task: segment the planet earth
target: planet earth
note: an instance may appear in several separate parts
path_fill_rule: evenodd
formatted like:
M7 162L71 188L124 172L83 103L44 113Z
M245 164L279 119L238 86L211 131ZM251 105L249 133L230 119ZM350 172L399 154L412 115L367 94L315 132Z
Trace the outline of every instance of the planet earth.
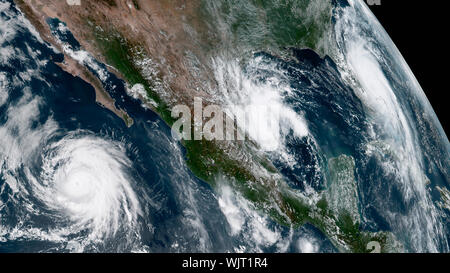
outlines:
M391 252L450 252L450 147L448 139L424 92L399 51L363 0L200 0L184 1L104 0L100 1L0 0L0 252ZM207 124L214 136L223 136L220 123L208 123L219 116L232 121L225 131L227 138L206 138ZM193 112L183 116L183 139L174 127L180 121L176 106Z

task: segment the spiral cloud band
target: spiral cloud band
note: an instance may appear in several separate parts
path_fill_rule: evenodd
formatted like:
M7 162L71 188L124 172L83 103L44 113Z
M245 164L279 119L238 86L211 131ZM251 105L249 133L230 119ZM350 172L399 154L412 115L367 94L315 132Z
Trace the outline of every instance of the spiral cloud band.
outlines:
M69 136L51 145L43 160L42 184L38 183L33 185L35 192L40 199L51 208L60 211L70 218L73 230L90 229L89 239L94 241L113 235L120 230L121 226L132 227L136 225L137 217L140 212L139 202L130 184L130 177L126 175L126 170L131 164L124 153L124 149L117 143L111 143L99 138L88 136L81 137Z

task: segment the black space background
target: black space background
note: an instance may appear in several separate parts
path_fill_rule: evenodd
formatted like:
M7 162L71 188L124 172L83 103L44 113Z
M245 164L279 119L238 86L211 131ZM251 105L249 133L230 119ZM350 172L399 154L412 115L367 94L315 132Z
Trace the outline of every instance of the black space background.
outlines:
M448 65L449 54L448 31L450 16L450 10L445 5L446 1L381 0L381 6L369 6L375 15L389 34L415 75L432 105L447 135L449 131L448 104L450 75Z

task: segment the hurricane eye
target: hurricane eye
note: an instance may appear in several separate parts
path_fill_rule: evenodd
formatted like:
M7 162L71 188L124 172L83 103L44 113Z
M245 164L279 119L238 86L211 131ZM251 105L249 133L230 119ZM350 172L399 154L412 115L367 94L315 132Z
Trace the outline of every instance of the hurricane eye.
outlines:
M33 185L35 190L49 208L60 211L71 219L75 230L90 230L92 240L112 235L122 229L133 228L137 223L137 217L140 210L138 197L132 188L134 182L125 170L131 167L131 163L124 154L120 143L104 140L98 137L70 134L56 143L52 144L44 154L42 180L42 184ZM122 219L125 213L126 211L127 217Z

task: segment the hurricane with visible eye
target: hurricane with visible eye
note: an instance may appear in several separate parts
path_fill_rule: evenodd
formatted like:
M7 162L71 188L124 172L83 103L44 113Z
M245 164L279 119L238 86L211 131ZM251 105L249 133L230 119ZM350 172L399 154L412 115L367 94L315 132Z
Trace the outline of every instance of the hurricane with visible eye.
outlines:
M43 42L23 16L13 5L0 0L0 252L153 252L208 251L214 248L222 252L233 248L232 242L223 229L215 227L225 225L225 219L210 188L203 184L190 173L183 160L182 150L171 137L171 130L156 114L141 107L141 103L133 98L122 97L126 92L124 82L102 69L116 101L126 106L135 121L132 127L128 127L121 118L96 103L94 89L84 81L65 72L52 61L62 61L61 54Z
M86 8L69 11L65 4L34 8L51 1L24 1L0 0L0 252L337 252L366 252L378 241L383 252L449 252L450 226L449 141L423 91L395 46L363 1L347 0L232 1L187 1L179 13L170 5L156 5L156 1L136 1L141 7L126 6L125 1L114 1L119 5L106 7L108 1L85 1ZM236 116L236 126L244 130L252 141L223 147L214 142L179 143L172 137L170 111L174 103L191 104L195 96L203 96L203 102L218 102L230 116ZM123 21L121 16L128 12L133 15ZM167 28L160 30L161 22L167 22ZM196 88L203 80L212 82ZM48 27L48 34L38 26ZM151 17L155 24L146 24Z
M131 162L125 155L123 146L119 143L107 141L97 137L89 136L80 136L72 133L59 141L50 145L44 153L41 177L32 184L33 194L51 209L60 212L62 216L69 218L68 225L74 234L85 229L89 231L88 241L98 241L114 235L121 229L131 230L137 226L137 217L141 213L139 201L133 189L133 180L127 173L127 168L131 167Z

